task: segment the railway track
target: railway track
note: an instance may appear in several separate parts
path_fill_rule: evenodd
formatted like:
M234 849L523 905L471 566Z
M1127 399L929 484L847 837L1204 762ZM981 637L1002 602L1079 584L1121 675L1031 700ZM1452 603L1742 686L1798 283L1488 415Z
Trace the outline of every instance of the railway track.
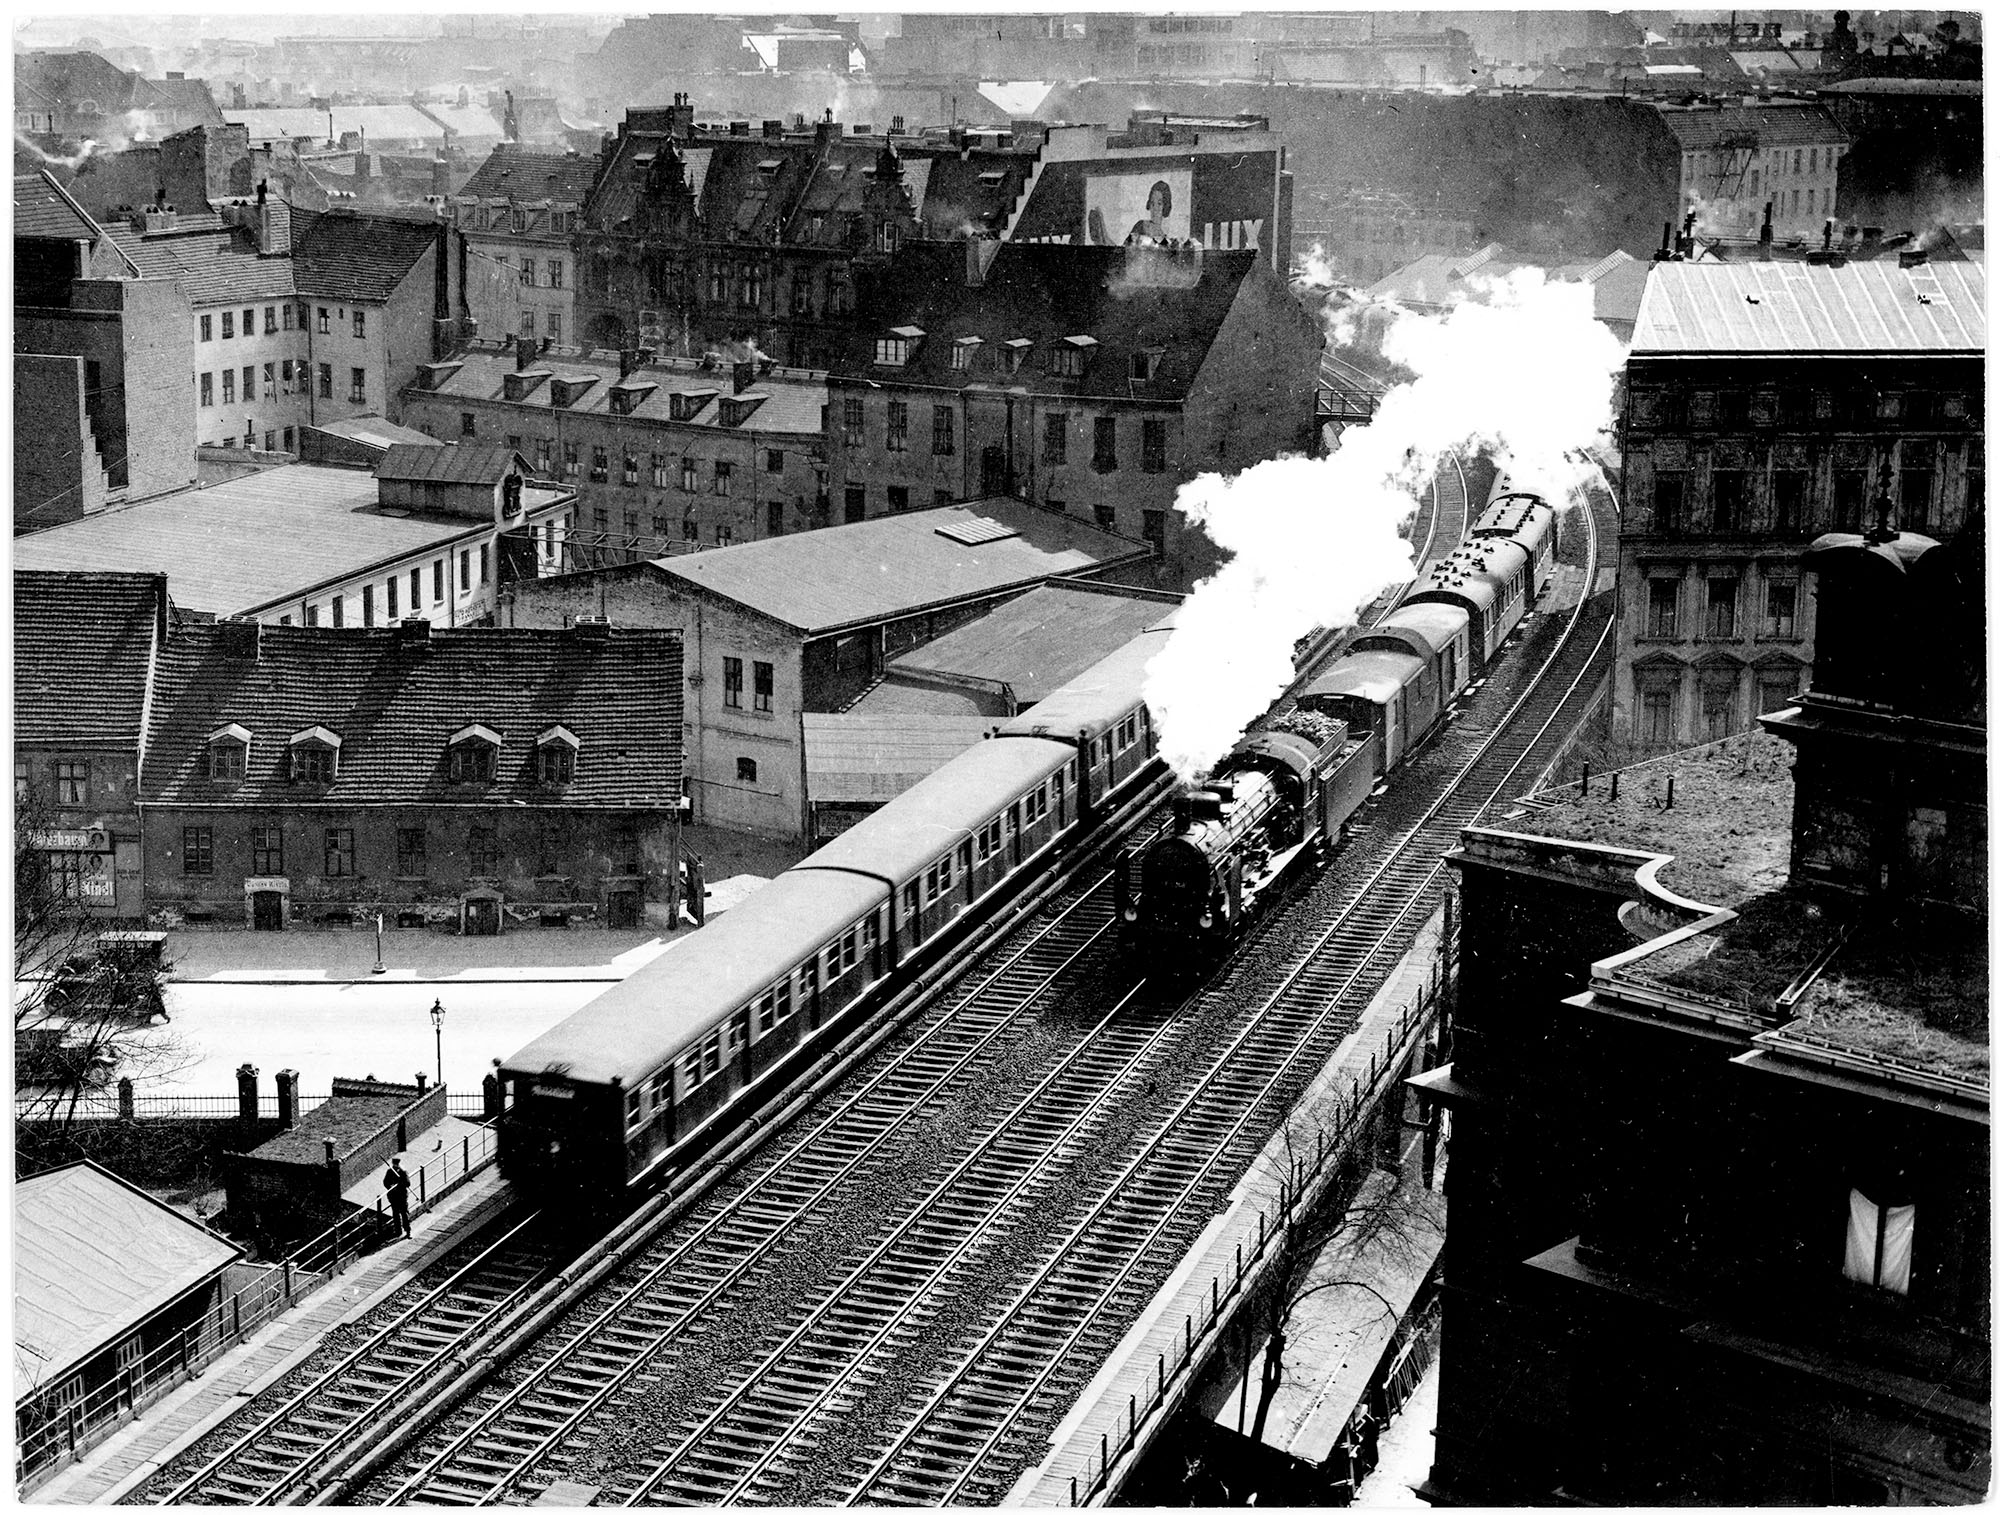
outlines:
M245 1427L225 1427L227 1445L153 1499L159 1504L252 1505L286 1502L362 1425L406 1399L428 1379L503 1325L578 1246L567 1243L537 1214L511 1217L465 1261L340 1360L274 1404L257 1408Z

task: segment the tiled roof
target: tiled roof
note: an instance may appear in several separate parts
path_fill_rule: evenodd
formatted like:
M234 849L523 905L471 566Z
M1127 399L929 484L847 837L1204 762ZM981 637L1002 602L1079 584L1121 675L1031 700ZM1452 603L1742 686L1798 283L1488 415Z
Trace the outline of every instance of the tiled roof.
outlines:
M600 161L595 154L540 152L512 143L501 143L457 192L461 196L531 202L549 201L581 205L586 200L595 181Z
M652 566L667 577L732 601L809 636L874 622L923 609L1134 560L1148 554L1145 545L1104 532L1080 520L1010 499L994 499L883 517L662 560ZM1010 535L969 545L941 534L940 528L991 523L1010 529Z
M299 292L330 299L380 303L389 299L422 255L439 241L439 223L385 216L322 214L313 221L295 255Z
M1937 262L1906 269L1884 260L1832 266L1796 262L1746 263L1662 263L1651 266L1630 349L1633 355L1730 352L1797 353L1931 353L1984 354L1984 266L1968 261Z
M259 256L254 239L247 233L230 229L190 233L185 230L146 236L128 226L112 226L109 235L147 278L174 279L193 306L264 299L289 298L296 294L294 260L284 256Z
M490 485L500 482L513 464L516 456L506 447L479 444L443 443L428 439L420 443L398 443L391 446L374 472L378 479L481 484Z
M1764 146L1809 146L1825 144L1840 145L1849 142L1849 136L1821 106L1786 106L1662 109L1661 117L1685 151L1708 151L1749 138Z
M240 1256L239 1248L87 1160L18 1181L13 1212L16 1393L47 1385Z
M807 712L802 717L808 799L814 803L880 804L888 802L961 752L987 737L1000 723L981 715L936 715L819 714Z
M1036 392L1130 399L1132 358L1144 350L1158 353L1155 375L1137 393L1155 399L1184 398L1259 254L1249 249L1217 252L1021 243L1000 243L978 289L966 283L966 243L907 243L863 295L842 359L830 369L833 376L955 389L994 383L997 375ZM1052 346L1070 335L1089 335L1098 344L1081 379L1052 379L1043 368ZM878 368L874 362L876 337L895 328L915 326L926 333L903 368ZM999 363L1003 343L1021 337L1036 344L1021 372L1008 377ZM953 343L961 337L980 337L985 345L969 371L952 367Z
M142 802L233 806L390 803L664 809L677 803L681 788L681 645L676 631L597 628L597 632L506 629L434 630L425 641L406 636L402 628L367 630L261 626L254 656L224 650L239 625L193 625L176 632L161 656ZM488 785L453 784L446 779L446 739L472 722L488 726L502 737L496 779ZM317 724L341 737L335 782L305 790L280 776L290 737ZM206 738L232 722L253 733L243 782L216 786L206 778ZM579 738L574 781L557 789L537 782L535 735L559 723Z
M135 748L139 744L155 644L164 616L166 586L162 576L142 573L38 572L17 570L14 576L14 733L17 744L112 744Z
M733 376L729 367L703 369L697 360L669 359L635 369L630 381L654 386L626 414L640 421L715 429L820 437L827 395L824 373L783 367L762 375L747 393L764 397L737 429L723 426L722 406L712 398L690 419L676 422L671 414L674 393L706 389L720 398L732 396ZM433 391L408 390L411 397L426 393L450 397L501 402L520 410L595 415L610 415L610 390L619 379L617 359L562 351L541 356L532 365L533 370L562 376L591 375L599 380L565 408L556 406L550 382L538 383L518 402L505 399L505 376L516 371L515 357L506 349L474 348L453 356L460 368Z
M929 671L1006 683L1019 705L1031 705L1153 626L1171 607L1160 600L1091 587L1058 583L1042 585L933 640L889 660L888 670Z
M203 489L186 490L98 513L14 539L15 566L26 569L164 572L176 607L216 615L243 614L273 604L310 588L433 549L460 537L491 529L490 523L406 513L382 513L376 478L362 470L299 464L267 469ZM566 491L528 486L523 493L529 512L562 497Z
M104 234L103 229L66 194L45 170L14 177L14 237L44 238L68 241L87 240L94 243Z

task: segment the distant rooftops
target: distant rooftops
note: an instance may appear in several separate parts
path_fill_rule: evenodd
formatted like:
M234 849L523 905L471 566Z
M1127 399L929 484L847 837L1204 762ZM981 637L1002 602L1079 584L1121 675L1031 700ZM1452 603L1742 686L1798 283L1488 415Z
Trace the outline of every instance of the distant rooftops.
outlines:
M1742 263L1668 262L1653 265L1641 303L1631 350L1634 356L1717 353L1819 353L1984 354L1984 266L1966 260L1903 267L1881 260L1832 266L1800 262Z

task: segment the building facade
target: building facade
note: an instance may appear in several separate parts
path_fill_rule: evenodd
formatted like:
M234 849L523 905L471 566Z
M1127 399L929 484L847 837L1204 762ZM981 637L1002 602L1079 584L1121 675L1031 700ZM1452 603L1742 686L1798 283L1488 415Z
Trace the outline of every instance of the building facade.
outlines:
M672 926L676 904L682 674L678 634L581 626L566 632L433 630L420 620L372 631L225 622L181 628L161 653L142 798L149 918L156 924L213 924L273 930L383 916L388 923L487 934L536 923Z
M574 316L575 269L569 240L602 163L595 155L534 150L510 141L500 144L451 199L452 222L465 241L469 263L466 284L468 309L476 332L487 341L519 336L561 345L577 338Z
M1614 739L1654 750L1747 731L1757 713L1783 707L1804 685L1813 657L1816 607L1799 580L1805 546L1825 530L1867 528L1886 507L1892 526L1949 539L1983 498L1984 269L1966 262L1900 265L1893 260L1861 263L1657 263L1648 279L1627 370L1623 422L1624 504L1619 547L1620 610L1612 711Z
M1755 236L1766 222L1766 206L1774 239L1819 241L1826 223L1839 215L1839 163L1849 147L1849 135L1821 105L1781 105L1663 108L1660 114L1681 147L1680 184L1682 206L1696 214L1698 231L1721 236Z
M402 399L405 420L442 439L500 443L528 460L536 476L558 481L577 498L562 560L569 570L642 560L806 530L826 523L826 462L821 429L826 402L825 375L747 360L726 364L627 352L616 356L550 349L523 336L510 346L475 342L429 368Z
M1253 249L1215 252L1175 244L1098 247L971 241L911 244L872 285L852 338L828 377L831 504L845 521L1006 492L1153 545L1161 586L1184 588L1216 564L1214 546L1172 509L1179 487L1204 472L1234 473L1268 457L1312 451L1321 330Z
M16 840L35 864L51 905L105 920L137 921L143 914L138 786L152 671L168 631L168 595L163 576L137 573L49 573L17 571L14 576L14 815L27 835Z

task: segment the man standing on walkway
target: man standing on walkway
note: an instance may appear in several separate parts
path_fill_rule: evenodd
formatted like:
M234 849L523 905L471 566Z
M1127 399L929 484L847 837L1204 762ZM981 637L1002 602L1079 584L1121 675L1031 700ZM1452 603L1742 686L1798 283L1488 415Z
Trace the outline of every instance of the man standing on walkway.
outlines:
M409 1176L402 1167L400 1157L392 1157L384 1176L384 1187L387 1194L394 1222L406 1239L412 1235L408 1198L410 1183Z

